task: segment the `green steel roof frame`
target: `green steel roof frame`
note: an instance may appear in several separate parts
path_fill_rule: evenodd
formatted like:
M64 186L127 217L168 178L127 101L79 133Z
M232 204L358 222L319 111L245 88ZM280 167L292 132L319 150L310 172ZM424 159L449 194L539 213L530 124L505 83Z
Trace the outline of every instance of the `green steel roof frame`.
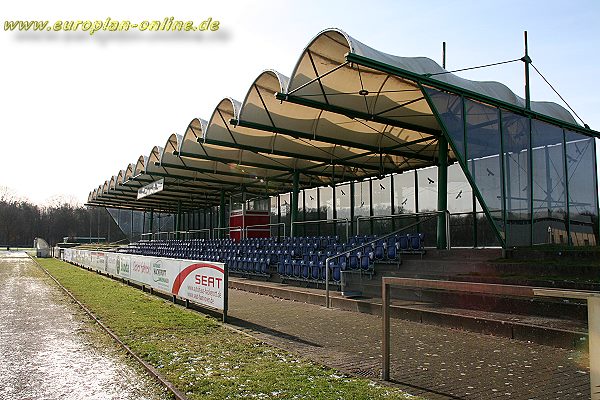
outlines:
M142 203L159 203L163 202L170 203L176 203L180 201L184 204L194 207L196 203L195 201L189 198L185 199L181 198L165 197L165 196L158 198L157 196L153 199L149 197L138 199L127 194L119 193L112 193L108 194L104 193L106 194L101 194L96 197L98 199L107 199L105 200L114 199L120 199L130 201L134 201ZM198 203L198 207L200 207L202 203Z
M399 146L387 147L380 148L366 145L344 140L337 140L316 136L283 128L254 123L242 120L230 120L232 124L258 130L281 134L292 137L313 140L318 140L324 142L342 146L347 146L375 153L382 152L388 154L414 158L425 161L433 161L433 157L422 156L416 153L398 150ZM323 109L327 111L333 111L326 108L331 106L321 107L321 103L310 100L300 99L308 103L302 105L308 105L313 108ZM294 96L289 96L285 99L277 98L281 100L286 100L293 103L300 103L300 100ZM403 123L396 123L386 119L385 124L406 128ZM349 164L345 163L344 159L340 159L339 165L357 166L357 163ZM359 117L359 118L381 122L374 118L367 118ZM362 164L358 164L360 168L365 168ZM347 115L343 112L338 112L338 114ZM424 132L421 128L420 132L432 134L428 132ZM439 136L440 132L438 132L433 136ZM342 110L339 106L334 108ZM350 118L357 117L356 115ZM350 110L345 111L350 112Z
M357 64L404 78L427 86L431 86L438 89L449 92L511 111L518 114L536 119L589 136L596 138L600 138L600 132L594 130L588 127L584 127L574 124L530 110L525 107L521 107L472 91L453 85L443 82L427 76L418 74L353 53L346 53L346 61Z

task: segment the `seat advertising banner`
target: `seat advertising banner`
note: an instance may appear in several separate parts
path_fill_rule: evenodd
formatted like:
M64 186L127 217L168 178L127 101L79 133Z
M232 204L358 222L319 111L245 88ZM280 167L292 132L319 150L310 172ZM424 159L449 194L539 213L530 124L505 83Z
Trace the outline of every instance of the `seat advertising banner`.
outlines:
M172 289L173 294L186 298L194 302L218 309L224 309L224 289L225 281L223 264L200 262L191 262L181 261L181 269Z
M84 267L105 273L113 277L126 278L165 293L169 293L198 304L220 310L225 310L225 301L227 286L225 275L225 267L224 263L143 256L118 253L70 249L64 249L62 260Z

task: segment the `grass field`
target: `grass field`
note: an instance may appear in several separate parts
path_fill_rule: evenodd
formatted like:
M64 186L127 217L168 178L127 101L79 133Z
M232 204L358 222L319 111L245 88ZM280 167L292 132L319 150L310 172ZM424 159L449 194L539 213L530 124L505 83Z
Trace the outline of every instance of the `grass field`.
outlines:
M296 356L224 327L214 319L186 309L110 279L54 259L37 260L80 301L84 304L136 353L159 370L163 375L191 399L273 398L278 399L397 399L415 398L397 389L380 385L369 380L345 376L335 371L301 359Z

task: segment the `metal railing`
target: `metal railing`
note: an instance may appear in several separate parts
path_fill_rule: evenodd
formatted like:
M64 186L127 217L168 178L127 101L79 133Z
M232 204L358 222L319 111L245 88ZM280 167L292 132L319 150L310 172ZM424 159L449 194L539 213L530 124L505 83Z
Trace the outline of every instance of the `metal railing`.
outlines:
M360 216L356 218L357 223L356 226L356 236L360 235L360 226L361 222L366 221L377 221L388 220L393 221L397 219L412 218L417 218L426 215L431 215L435 214L439 215L440 211L434 211L436 212L412 213L407 213L390 215L370 216ZM447 237L449 237L449 218L447 218L447 232ZM449 217L451 213L447 212L447 217Z
M232 230L240 230L235 228L239 228L237 227L231 228L233 227L214 227L216 228L212 228L212 238L216 238L218 236L217 233L221 231L226 231L230 232Z
M418 213L409 213L392 215L384 216L365 216L357 217L356 235L359 236L360 221L384 220L390 220L408 218L412 219L421 217L426 216L440 215L442 213L446 213L445 225L445 229L447 244L447 248L451 248L450 231L450 219L451 215L449 211L441 211ZM425 221L420 221L412 225L417 225Z
M168 239L172 237L176 237L177 233L183 234L184 238L191 234L202 232L208 232L209 237L210 239L210 229L198 229L198 230L176 231L151 232L144 233L140 235L143 238L149 236L151 237L156 236L160 239L162 235L166 235Z
M600 391L596 388L600 387L600 343L596 343L600 340L600 293L595 292L571 290L551 289L527 286L479 283L468 282L392 277L382 277L382 380L390 381L390 286L429 289L433 289L504 296L525 297L543 296L550 297L583 299L587 300L588 314L588 337L591 392L592 400L600 400Z
M348 218L338 218L334 219L311 220L305 221L296 221L291 224L290 232L290 236L294 236L295 232L294 226L297 225L311 224L322 223L345 223L346 227L346 240L349 240L350 236L349 237L350 231L350 222Z
M346 255L363 248L366 246L372 245L378 241L386 239L429 220L437 217L442 213L448 214L448 211L439 211L431 213L423 214L420 215L430 215L423 220L407 226L401 228L395 231L390 233L383 236L378 237L368 242L361 244L343 252L332 256L327 258L325 262L325 269L326 275L325 279L326 301L326 308L330 308L330 291L329 287L330 275L330 269L329 265L331 260ZM448 226L448 218L445 220L447 221L446 226Z
M207 228L203 228L205 229L196 229L185 231L184 235L186 236L192 234L207 232L208 235L208 239L211 239L211 230Z
M264 227L282 226L283 228L283 235L277 235L278 237L281 236L286 237L286 227L285 223L281 222L282 223L272 223L266 224L250 225L245 227L244 230L244 235L247 239L248 235L248 231L256 230L260 231L260 229L250 229L253 228L261 228L259 227L266 228ZM269 230L269 234L271 232L270 228Z
M155 232L154 234L156 238L161 239L163 235L166 235L168 240L170 232L166 231L158 231L160 232Z

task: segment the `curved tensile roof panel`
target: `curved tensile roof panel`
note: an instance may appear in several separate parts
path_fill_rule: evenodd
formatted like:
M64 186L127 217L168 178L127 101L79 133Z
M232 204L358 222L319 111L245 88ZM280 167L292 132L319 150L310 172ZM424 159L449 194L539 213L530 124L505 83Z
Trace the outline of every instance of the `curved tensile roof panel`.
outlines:
M189 153L195 153L201 150L199 143L202 139L203 133L206 129L208 122L205 120L199 118L195 118L187 125L185 132L177 150L178 152Z
M146 165L147 163L148 157L143 155L140 155L135 165L134 173L133 176L137 176L137 175L145 173L146 169Z
M162 164L183 168L193 171L202 171L221 174L224 183L228 181L239 183L239 179L230 180L229 176L237 176L241 175L252 176L261 183L265 190L274 189L281 190L281 182L290 183L290 174L294 169L309 168L319 165L313 161L252 151L237 147L230 135L237 135L235 128L228 120L240 104L234 100L228 98L220 102L213 113L210 122L194 119L188 126L186 133L180 141L178 151L174 150L174 141L170 148L165 150L165 158L173 150L174 155L178 155L179 161L169 155L169 161L161 160ZM224 128L232 133L222 142L216 141L219 145L206 140L206 132L210 124L216 129ZM304 179L303 183L308 185L310 180Z
M158 173L164 173L164 168L157 166L156 163L159 163L162 156L163 151L163 147L158 146L154 146L146 160L145 168L143 172L149 175L153 173L153 172Z
M135 174L136 163L129 163L127 167L124 174L123 179L121 183L122 184L127 181L131 179Z
M90 194L91 198L109 201L133 207L161 207L173 209L179 204L188 209L218 204L221 193L232 194L243 191L260 196L291 191L294 173L298 173L300 188L316 187L436 165L442 128L428 102L429 87L461 95L468 98L541 118L560 126L568 126L578 131L586 131L576 124L572 115L560 105L546 102L531 102L532 112L524 109L525 101L501 83L471 81L447 72L434 61L424 57L398 57L378 51L360 42L338 29L327 29L316 35L301 53L290 78L274 70L264 70L252 83L242 103L230 98L221 100L207 121L196 118L189 123L182 135L171 134L163 148L155 146L147 157L143 156ZM137 188L158 179L164 179L165 186L162 192L137 200ZM457 160L453 150L449 148L449 161ZM598 134L585 127L590 134Z
M117 175L115 175L110 179L109 184L109 190L114 190L116 187L117 179Z
M411 169L432 164L436 152L437 138L429 134L370 120L364 120L317 108L308 107L290 102L282 102L275 98L275 94L282 92L289 79L274 71L268 70L259 75L250 88L242 106L239 118L236 122L243 127L255 128L244 131L236 128L233 137L237 142L256 143L256 134L265 137L264 143L254 146L267 151L292 154L296 157L304 157L319 161L320 169L336 165L338 172L342 173L345 180ZM436 123L431 129L438 129ZM239 139L237 133L244 137ZM327 171L330 176L333 171Z
M106 180L102 186L102 193L104 194L108 193L110 180Z
M345 63L347 53L352 53L380 63L420 75L430 77L441 82L505 102L521 108L525 107L525 100L514 93L505 85L498 82L472 81L448 72L431 59L424 57L404 57L392 55L376 50L351 37L343 31L335 28L325 30L316 35L303 52L294 70L287 89L287 93L295 92L299 96L314 96L316 100L329 102L334 105L358 107L362 96L367 98L362 100L364 112L378 113L389 104L399 104L395 90L389 90L389 85L381 85L387 74L374 74L368 70L360 72L366 73L362 80L352 79L353 74L348 71L358 67L348 64L336 71L317 81L317 85L310 84L303 88L307 83L326 72ZM531 110L573 124L577 124L572 115L563 107L555 103L531 101ZM370 95L364 96L357 95L360 89L367 89ZM316 87L319 83L323 87L325 94ZM348 80L341 79L342 74L347 75ZM341 95L343 93L353 93L349 96ZM344 83L343 89L337 84ZM329 85L335 81L336 85Z
M122 185L125 179L126 174L126 170L120 170L118 174L117 173L116 186Z

